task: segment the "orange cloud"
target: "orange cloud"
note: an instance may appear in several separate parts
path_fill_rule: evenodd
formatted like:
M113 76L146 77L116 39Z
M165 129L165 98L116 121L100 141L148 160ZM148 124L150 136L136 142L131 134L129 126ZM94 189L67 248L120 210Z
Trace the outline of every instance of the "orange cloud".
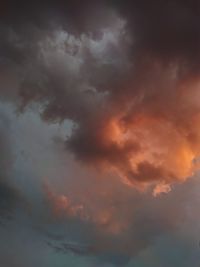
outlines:
M68 218L77 219L82 221L91 223L97 226L100 231L106 232L110 234L116 235L120 233L127 228L128 223L125 218L119 219L118 212L119 212L114 206L110 206L102 207L104 206L99 206L95 204L93 209L90 203L91 199L87 199L85 204L78 204L72 203L70 199L65 195L60 194L53 192L53 189L48 184L44 184L44 189L45 197L50 208L50 210L54 218L58 219L63 218Z

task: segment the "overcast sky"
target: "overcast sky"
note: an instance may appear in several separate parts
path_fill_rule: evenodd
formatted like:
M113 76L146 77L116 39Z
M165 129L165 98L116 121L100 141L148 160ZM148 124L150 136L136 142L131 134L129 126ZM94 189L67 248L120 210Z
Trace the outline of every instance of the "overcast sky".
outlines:
M107 0L65 1L60 0L38 1L2 1L0 15L0 217L0 265L4 267L122 267L198 267L200 262L200 216L199 212L200 198L199 166L200 146L200 81L199 77L200 55L200 6L198 1L188 0L121 1Z

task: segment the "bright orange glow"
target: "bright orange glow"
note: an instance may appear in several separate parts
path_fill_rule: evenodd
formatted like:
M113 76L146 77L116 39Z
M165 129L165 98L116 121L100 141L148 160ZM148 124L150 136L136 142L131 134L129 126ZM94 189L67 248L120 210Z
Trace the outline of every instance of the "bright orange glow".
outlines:
M104 129L102 136L106 146L116 146L119 151L123 154L120 160L116 159L114 163L110 162L107 166L113 168L122 178L127 184L143 189L149 184L150 185L157 181L157 184L166 184L166 188L174 181L181 182L193 175L195 171L199 169L199 164L194 160L198 159L200 152L200 145L192 140L191 141L190 133L193 129L179 129L179 127L167 118L145 114L133 115L135 116L126 124L122 124L122 116L113 118L109 121ZM198 116L190 119L194 121L193 122L194 131L196 135L200 133L200 131ZM197 135L198 141L200 141L200 137Z

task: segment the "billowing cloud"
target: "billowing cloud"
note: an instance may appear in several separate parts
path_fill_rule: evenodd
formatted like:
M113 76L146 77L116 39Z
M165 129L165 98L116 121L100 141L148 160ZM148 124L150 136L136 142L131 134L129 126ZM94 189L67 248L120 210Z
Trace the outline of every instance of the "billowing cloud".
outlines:
M127 264L130 259L149 249L157 240L180 227L188 212L186 205L192 198L189 188L189 178L198 174L199 168L200 140L199 130L200 114L199 92L200 88L199 73L199 47L200 43L199 14L199 5L194 1L152 1L89 1L39 1L30 2L20 0L17 5L12 1L3 1L1 6L0 27L0 101L13 106L17 114L25 113L31 108L34 114L39 113L42 120L38 125L46 124L46 139L50 137L48 125L53 124L56 128L60 122L70 125L65 138L59 136L54 139L57 149L64 148L64 157L68 163L58 171L51 171L57 163L48 156L45 160L31 166L28 177L42 176L48 165L54 185L50 182L38 193L32 191L34 201L40 193L31 215L35 224L39 224L40 228L63 228L64 241L51 239L47 244L57 251L74 253L87 256L95 256L99 259L98 263ZM0 174L0 214L12 210L18 202L18 191L13 188L14 179L10 179L10 170L26 169L27 174L31 163L26 164L26 152L23 165L13 169L12 142L9 138L10 129L4 116L0 114L2 120L0 126L1 169ZM34 133L30 131L25 146L30 147L35 157L41 159L34 147ZM55 172L66 180L62 193L55 186L62 187L62 178L56 177ZM181 194L174 185L178 183L183 184ZM49 153L42 141L38 146L45 147L42 153ZM27 119L26 128L33 123ZM69 165L74 165L76 170L71 171ZM87 168L87 173L81 173L82 169ZM60 159L54 150L56 161ZM147 193L141 195L136 190Z
M102 3L101 8L108 19L96 18L97 24L93 23L95 11L90 17L84 15L79 18L84 25L95 25L100 35L95 37L95 29L85 27L80 31L70 30L70 25L79 26L76 15L81 7L70 3L64 7L72 11L74 21L63 18L69 29L57 18L61 9L59 3L52 19L54 23L50 24L50 16L42 17L49 25L43 24L39 27L36 22L31 19L22 32L19 27L20 23L16 23L16 28L11 24L3 24L2 39L2 94L3 100L15 98L22 111L28 104L35 102L40 104L41 117L48 122L70 120L74 123L74 128L65 145L80 161L95 166L100 166L103 170L114 171L127 183L141 189L151 186L164 186L168 188L173 182L181 182L191 176L198 169L199 145L199 104L197 100L199 93L199 81L196 72L191 70L197 63L198 56L194 58L189 51L199 51L195 39L199 31L190 21L194 19L192 15L193 6L189 7L187 2L164 5L166 10L157 1L147 9L148 4L144 1L140 3L119 3L115 5ZM40 11L39 4L35 3L32 13L36 14L35 9ZM49 11L45 4L40 6L42 12ZM30 11L25 3L21 12ZM83 10L90 10L89 4L85 3ZM160 23L155 23L154 19L156 12ZM182 41L185 32L186 28L187 43ZM96 10L98 5L90 6Z

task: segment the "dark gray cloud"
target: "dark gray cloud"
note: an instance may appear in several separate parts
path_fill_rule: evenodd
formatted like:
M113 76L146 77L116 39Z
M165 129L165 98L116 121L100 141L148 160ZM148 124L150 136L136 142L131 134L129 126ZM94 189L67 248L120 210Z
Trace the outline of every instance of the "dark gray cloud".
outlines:
M19 13L15 10L15 5L4 4L5 14L2 18L1 29L1 65L2 73L1 94L4 101L9 100L17 103L18 108L22 111L31 103L39 103L42 118L48 122L71 120L75 126L65 145L80 161L113 169L131 184L138 187L144 187L148 184L170 184L174 181L182 180L191 175L194 168L192 159L198 156L198 122L199 106L195 99L198 92L198 79L196 75L198 62L198 37L199 33L197 17L198 7L193 3L187 1L161 2L156 1L150 4L145 1L121 2L104 1L100 4L90 1L81 4L77 2L66 2L34 3L29 6L27 2L22 1ZM171 160L174 155L181 158L185 168L175 158ZM192 158L187 160L183 153L188 153ZM101 11L99 16L95 16L97 11ZM170 156L168 151L173 151Z
M200 149L199 120L200 116L199 93L199 58L200 36L199 6L198 1L136 1L70 1L52 1L24 1L3 1L1 5L0 26L0 102L11 104L21 114L31 108L40 114L43 121L51 124L70 121L73 126L67 138L57 138L57 143L74 155L75 160L99 170L100 174L114 172L131 187L127 188L118 181L108 176L108 180L101 188L99 180L89 178L84 180L94 193L82 201L86 208L83 214L74 202L69 205L66 191L57 197L54 191L48 200L51 205L42 202L44 192L32 192L34 198L40 198L32 211L32 222L46 229L54 233L47 236L47 246L58 252L97 257L99 264L127 265L131 258L136 259L140 253L152 248L159 238L178 230L185 218L191 222L192 215L188 216L188 207L193 201L193 187L189 182L177 188L166 196L153 199L149 191L146 196L136 192L132 187L142 190L153 189L155 195L169 191L173 183L183 182L199 169L198 160ZM0 112L0 218L6 218L18 203L20 196L18 190L14 187L11 175L15 158L12 154L12 141L9 136L11 131L7 118ZM56 160L47 158L38 164L37 158L42 158L35 150L33 141L28 141L36 160L30 167L26 161L20 167L29 172L29 177L42 175L47 165L51 165L49 174L52 170ZM68 173L74 177L68 182L73 190L83 185L82 179L73 179L77 173L82 177L81 170ZM53 237L57 229L63 228L64 241ZM61 203L61 219L51 214L51 207L54 211ZM110 194L112 201L98 193L100 188ZM27 119L26 129L33 123ZM59 184L61 179L56 178L55 184ZM29 133L32 139L36 138L33 133ZM119 226L123 229L116 235ZM44 149L42 153L46 154L50 152ZM72 161L68 159L68 169ZM87 187L84 191L89 195ZM91 175L98 176L94 171ZM114 188L113 195L109 192ZM77 193L75 199L81 196Z
M20 193L16 187L12 185L11 176L14 160L14 158L12 152L12 148L10 136L10 122L9 120L2 110L0 112L0 148L1 152L0 161L0 222L3 223L7 220L12 219L13 213L15 209L20 203L22 201L22 197Z

